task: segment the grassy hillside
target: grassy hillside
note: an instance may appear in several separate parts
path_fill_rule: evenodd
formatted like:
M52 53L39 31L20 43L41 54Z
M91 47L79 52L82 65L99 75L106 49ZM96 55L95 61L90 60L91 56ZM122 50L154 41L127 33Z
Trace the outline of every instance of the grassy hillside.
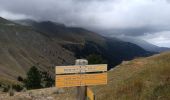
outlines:
M150 57L146 58L139 58L129 62L125 62L120 65L109 72L109 81L108 85L104 86L99 86L94 88L95 91L97 96L97 100L170 100L170 52L166 52L168 53L164 53Z
M91 87L94 92L95 92L96 96L96 100L170 100L170 52L166 52L168 53L164 53L150 57L146 58L138 58L134 60L124 62L115 68L108 72L108 83L107 85L99 86L95 86ZM49 89L45 89L29 91L21 93L17 93L13 98L13 100L23 99L26 100L30 100L30 98L34 100L38 98L39 99L43 99L52 98L48 100L75 100L75 94L76 96L75 88L64 88L64 93L58 93L56 88L50 88ZM5 100L10 100L10 97L6 96L6 94L0 96L0 98L5 98Z

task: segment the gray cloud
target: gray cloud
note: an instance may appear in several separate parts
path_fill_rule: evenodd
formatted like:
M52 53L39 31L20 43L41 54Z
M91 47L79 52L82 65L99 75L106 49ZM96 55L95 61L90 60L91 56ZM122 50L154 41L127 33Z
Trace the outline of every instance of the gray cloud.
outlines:
M77 26L87 28L104 34L111 35L126 35L130 36L143 37L146 33L155 34L159 32L168 31L170 30L170 5L169 0L0 0L0 16L11 19L18 19L31 18L39 20L48 20L55 21L61 23L63 23L69 26Z

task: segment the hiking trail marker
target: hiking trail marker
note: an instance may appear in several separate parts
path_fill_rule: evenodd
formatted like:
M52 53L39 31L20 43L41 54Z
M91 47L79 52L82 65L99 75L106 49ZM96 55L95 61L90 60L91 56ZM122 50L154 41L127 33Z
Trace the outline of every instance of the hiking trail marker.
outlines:
M86 100L87 96L88 96L90 100L94 100L94 93L86 86L98 85L102 85L107 84L107 64L88 65L87 66L88 62L89 61L82 59L77 59L75 65L71 66L56 66L55 73L56 71L56 79L55 84L57 88L72 87L77 87L77 100Z

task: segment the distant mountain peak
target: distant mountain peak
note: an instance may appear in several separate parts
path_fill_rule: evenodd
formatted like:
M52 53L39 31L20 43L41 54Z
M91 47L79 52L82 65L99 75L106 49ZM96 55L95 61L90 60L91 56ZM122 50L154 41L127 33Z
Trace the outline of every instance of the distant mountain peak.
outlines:
M155 52L159 52L170 51L170 48L156 46L156 45L149 43L147 41L140 39L136 39L132 37L128 37L125 36L121 37L116 37L122 40L123 41L133 43L141 47L147 51Z

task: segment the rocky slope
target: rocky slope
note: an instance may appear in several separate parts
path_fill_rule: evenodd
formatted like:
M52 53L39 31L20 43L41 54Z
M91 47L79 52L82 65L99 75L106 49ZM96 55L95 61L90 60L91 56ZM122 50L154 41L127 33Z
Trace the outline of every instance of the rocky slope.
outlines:
M1 70L0 76L5 79L5 78L10 79L16 79L16 77L21 76L25 77L24 76L30 67L36 65L37 67L38 65L40 70L49 70L49 72L53 73L54 67L56 65L70 64L74 63L75 58L73 53L67 50L50 38L35 31L32 28L19 25L9 21L1 19L0 26L0 72Z

